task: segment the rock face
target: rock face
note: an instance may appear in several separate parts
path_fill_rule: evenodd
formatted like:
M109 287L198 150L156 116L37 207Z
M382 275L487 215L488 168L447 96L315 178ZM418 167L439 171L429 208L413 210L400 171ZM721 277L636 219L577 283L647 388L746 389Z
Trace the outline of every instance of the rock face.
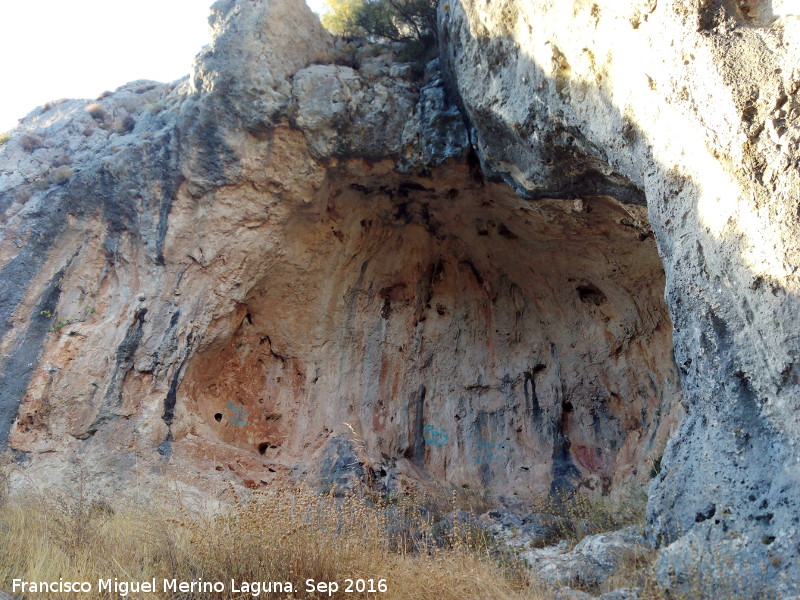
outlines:
M663 274L644 207L610 198L526 201L505 184L487 182L475 161L459 109L449 101L435 61L421 80L409 65L395 64L392 48L346 47L330 38L303 4L289 1L217 3L212 10L213 43L199 54L190 79L168 86L146 82L130 84L92 104L72 101L32 112L3 148L3 366L2 377L3 437L33 473L58 480L59 465L75 452L90 458L97 475L126 481L139 471L157 471L215 491L229 475L255 488L286 476L309 476L323 486L347 487L367 477L391 488L418 480L490 491L512 505L536 493L585 487L604 494L634 480L642 481L679 419L679 379L671 355L671 328L663 300Z
M443 1L440 6L441 63L429 64L424 76L395 60L396 50L334 40L299 0L223 0L212 7L213 43L199 54L190 77L170 85L136 81L93 102L67 101L32 111L0 150L0 442L14 451L25 477L56 483L66 479L74 456L97 477L118 487L167 478L213 494L230 478L256 488L291 476L342 488L363 480L392 489L420 482L490 491L505 505L523 504L532 494L583 489L612 494L632 482L646 481L652 462L665 453L649 499L650 536L661 545L660 575L665 586L688 586L691 561L705 565L707 590L723 584L725 572L712 562L720 547L745 571L748 584L785 593L798 590L798 500L797 339L791 328L796 311L797 169L797 20L778 2L639 2L626 4Z
M653 537L666 547L658 564L661 583L689 589L690 563L703 574L698 589L748 596L765 587L784 593L799 589L800 467L796 317L798 313L798 217L797 210L799 125L798 10L787 3L665 0L617 4L584 2L480 3L462 0L441 4L440 21L446 70L466 115L472 139L486 171L513 184L524 198L610 196L635 204L645 203L666 273L666 298L674 324L675 357L682 374L687 415L664 453L661 472L651 489L648 518Z

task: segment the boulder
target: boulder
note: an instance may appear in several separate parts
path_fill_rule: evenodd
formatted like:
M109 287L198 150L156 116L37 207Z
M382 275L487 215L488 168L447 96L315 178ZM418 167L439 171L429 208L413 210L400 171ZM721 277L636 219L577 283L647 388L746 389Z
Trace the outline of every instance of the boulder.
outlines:
M567 541L563 541L557 545L535 550L529 550L520 554L528 563L533 577L551 588L557 588L575 585L583 587L591 587L599 585L615 574L620 567L627 563L645 558L652 550L647 546L643 537L629 529L587 536L570 551Z

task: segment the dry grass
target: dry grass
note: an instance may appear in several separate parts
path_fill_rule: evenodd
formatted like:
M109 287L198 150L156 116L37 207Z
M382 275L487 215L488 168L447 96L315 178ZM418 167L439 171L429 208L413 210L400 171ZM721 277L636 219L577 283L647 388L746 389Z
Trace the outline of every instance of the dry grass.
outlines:
M67 182L74 174L74 170L67 166L60 166L54 171L50 175L50 181L54 184L61 185Z
M135 126L135 120L132 116L128 115L122 119L114 124L113 131L118 134L123 135L133 130Z
M442 543L442 532L434 532L434 523L410 502L380 508L352 496L344 498L322 497L301 488L256 493L245 503L232 492L232 507L216 515L196 514L160 501L147 508L129 506L115 509L91 496L80 484L68 497L11 497L2 508L0 535L0 588L10 591L13 577L31 581L76 580L93 582L94 592L83 598L111 598L115 595L97 592L97 579L117 578L121 581L158 581L157 593L133 594L137 598L225 598L238 596L230 592L230 581L292 581L300 597L314 597L305 593L305 579L345 582L345 578L386 579L386 593L337 593L334 597L358 598L464 600L469 598L507 600L532 597L523 582L498 566L486 549L476 544L456 525ZM190 595L160 592L161 580L174 578L187 582L197 579L226 582L225 594L196 592ZM36 594L36 598L60 597L64 595Z
M91 103L85 109L94 120L98 121L102 121L106 119L107 114L103 106L98 103Z
M33 134L26 134L19 138L19 142L24 151L30 153L43 146L43 141L41 137L37 135Z
M449 507L443 497L402 495L382 504L355 496L320 496L304 488L288 487L255 492L244 502L231 487L225 509L203 511L187 509L176 492L152 492L148 501L114 507L87 490L80 472L70 493L11 495L0 463L0 591L11 591L14 577L29 581L91 581L94 591L74 597L109 600L121 594L97 591L99 578L138 583L156 578L156 592L128 595L138 600L248 598L251 593L233 593L230 582L292 582L296 594L262 593L262 597L285 598L328 597L305 593L306 578L321 582L336 581L343 587L348 578L372 580L375 587L384 579L385 593L334 593L333 598L404 600L550 600L555 592L531 582L515 555L502 551L489 535L469 523L449 520L464 499L452 494ZM543 500L537 510L557 511L569 525L564 531L575 541L583 527L593 531L638 520L641 507L637 497L620 502L576 496L557 501ZM641 600L696 599L702 595L669 596L657 585L653 570L654 551L630 559L598 589L589 590L595 595L626 587L639 587ZM224 582L225 592L198 591L187 593L163 591L162 581L174 579L186 581ZM64 598L65 594L28 594L29 598ZM744 598L731 589L727 599ZM698 587L704 582L702 573L697 574Z
M632 525L644 525L647 497L645 489L630 488L625 497L613 499L602 496L591 496L580 493L564 494L557 496L542 496L532 504L530 511L555 515L562 518L558 530L558 538L570 540L576 543L586 536L619 529Z

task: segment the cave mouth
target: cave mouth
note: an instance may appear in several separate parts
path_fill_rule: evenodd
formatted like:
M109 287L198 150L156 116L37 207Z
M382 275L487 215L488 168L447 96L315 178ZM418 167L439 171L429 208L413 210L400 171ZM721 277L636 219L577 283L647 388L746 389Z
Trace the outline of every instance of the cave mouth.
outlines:
M348 445L359 469L368 462L375 471L411 473L455 486L488 489L504 498L522 498L543 492L581 488L607 494L632 482L644 482L678 420L680 386L672 355L671 325L663 298L664 274L643 207L622 204L609 197L524 200L505 185L483 182L462 165L449 165L421 178L390 174L353 176L331 169L324 191L278 225L283 243L245 299L234 307L216 337L191 359L180 390L189 411L184 429L286 466L303 465L326 480L349 464L340 455Z

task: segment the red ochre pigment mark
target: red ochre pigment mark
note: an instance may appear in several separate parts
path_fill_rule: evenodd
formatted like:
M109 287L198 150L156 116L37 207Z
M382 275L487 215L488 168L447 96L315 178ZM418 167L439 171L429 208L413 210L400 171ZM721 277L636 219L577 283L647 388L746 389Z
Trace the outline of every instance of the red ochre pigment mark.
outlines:
M606 458L600 448L579 445L575 447L574 453L579 463L588 470L597 473L604 474L607 469Z

